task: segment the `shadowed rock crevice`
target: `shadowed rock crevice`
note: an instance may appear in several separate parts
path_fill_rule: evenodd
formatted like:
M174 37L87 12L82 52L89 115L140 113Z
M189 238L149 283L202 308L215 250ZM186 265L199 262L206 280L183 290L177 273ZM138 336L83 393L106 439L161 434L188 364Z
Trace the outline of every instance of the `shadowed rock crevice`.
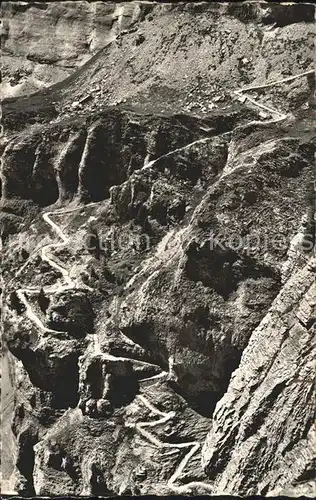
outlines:
M274 270L259 264L249 256L242 257L232 250L209 239L199 248L193 243L187 250L187 261L185 271L189 279L196 281L201 281L204 285L212 288L226 300L237 288L241 282L250 278L255 280L265 278L271 278L271 285L274 289L276 294L281 285L280 278Z
M20 487L21 488L19 492L23 496L31 496L35 494L33 479L34 462L35 456L34 452L33 447L36 443L38 439L36 435L31 435L30 429L27 429L19 435L18 441L19 447L19 451L16 463L16 466L23 478Z
M22 335L20 330L16 336L13 334L7 337L7 342L11 351L17 358L21 360L34 386L51 393L53 398L51 404L54 409L62 408L75 407L78 401L78 385L79 381L78 366L78 358L80 351L83 347L78 344L72 344L73 351L67 352L65 344L66 340L59 340L55 354L53 351L54 341L48 341L40 347L37 347L38 339L34 336L27 334Z
M59 190L59 201L65 202L68 198L71 200L77 193L79 184L78 171L78 167L85 143L86 138L85 133L81 131L73 135L70 135L66 144L61 146L62 148L59 158L55 162L54 168Z
M136 395L139 391L139 384L136 375L133 370L132 361L127 359L118 360L116 364L105 357L100 356L89 359L83 359L80 368L80 388L81 398L78 406L82 410L83 414L95 419L108 418L115 410L126 406L134 400Z

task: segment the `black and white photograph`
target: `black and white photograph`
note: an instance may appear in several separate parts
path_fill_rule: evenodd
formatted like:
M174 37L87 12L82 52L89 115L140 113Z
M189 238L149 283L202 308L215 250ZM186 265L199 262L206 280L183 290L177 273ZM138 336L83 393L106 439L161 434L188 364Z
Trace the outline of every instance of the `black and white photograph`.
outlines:
M315 162L315 7L312 2L243 1L239 2L115 1L11 1L1 1L0 253L1 257L1 498L232 497L316 498L316 349Z

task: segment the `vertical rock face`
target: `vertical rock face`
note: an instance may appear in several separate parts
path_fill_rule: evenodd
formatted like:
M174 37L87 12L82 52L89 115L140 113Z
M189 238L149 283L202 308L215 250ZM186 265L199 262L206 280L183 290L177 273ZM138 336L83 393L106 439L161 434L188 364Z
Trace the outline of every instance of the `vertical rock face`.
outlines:
M2 321L4 345L4 390L3 493L16 492L24 496L79 495L85 496L230 494L235 495L312 494L315 453L313 390L313 360L315 356L315 272L314 159L315 137L313 121L315 81L312 65L312 6L281 6L271 3L150 5L135 3L112 5L106 2L48 3L18 3L5 6L10 31L3 28L7 57L18 54L16 65L23 71L26 56L34 55L28 82L35 78L38 64L52 67L49 83L57 81L56 67L72 62L72 75L33 95L4 100L3 111L0 220L3 260ZM30 41L23 49L16 35L24 23L22 37Z
M1 7L2 15L1 40L2 50L2 87L3 95L7 97L32 93L64 79L76 68L80 66L111 41L120 31L128 28L140 15L142 8L137 2L116 4L102 1L92 2L85 1L73 2L9 2L4 2Z
M209 434L203 447L203 464L217 491L229 494L237 492L242 495L250 495L255 492L264 495L294 493L300 489L300 483L307 483L306 493L312 494L313 490L312 484L315 467L315 392L314 394L316 296L315 283L315 259L311 259L291 276L275 300L269 312L254 332L247 347L244 352L239 366L232 376L228 390L215 409Z

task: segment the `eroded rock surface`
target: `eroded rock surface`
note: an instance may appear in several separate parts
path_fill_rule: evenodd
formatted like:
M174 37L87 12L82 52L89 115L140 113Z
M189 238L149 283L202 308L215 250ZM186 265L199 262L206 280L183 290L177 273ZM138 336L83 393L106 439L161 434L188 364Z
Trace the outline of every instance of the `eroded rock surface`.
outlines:
M119 4L99 1L92 3L85 1L80 1L75 4L71 2L9 2L2 3L1 10L2 17L1 32L2 58L2 91L4 97L8 97L31 93L63 80L71 74L73 70L82 65L102 48L112 41L121 30L125 30L136 20L141 16L142 6L136 2Z

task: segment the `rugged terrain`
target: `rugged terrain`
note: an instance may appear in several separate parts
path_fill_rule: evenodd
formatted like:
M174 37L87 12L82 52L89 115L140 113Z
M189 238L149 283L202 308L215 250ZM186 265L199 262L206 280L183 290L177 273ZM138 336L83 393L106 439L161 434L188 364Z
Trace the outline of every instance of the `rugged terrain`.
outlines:
M1 181L2 294L3 358L3 490L24 495L219 494L249 495L260 494L313 495L315 460L314 391L315 321L314 113L315 77L313 71L314 8L310 5L255 3L225 4L133 4L129 8L134 22L126 28L98 34L96 48L103 47L65 79L53 70L50 82L62 81L32 94L4 100ZM74 33L80 33L82 9L105 8L102 2L81 4L77 11L64 2ZM37 4L23 7L10 21L16 30L23 13L40 10ZM76 65L84 62L87 52L78 44ZM46 23L58 8L53 2L47 9ZM27 82L34 79L35 65Z
M135 2L124 2L117 4L99 1L94 2L80 1L75 3L70 1L56 2L23 2L7 1L1 3L1 21L2 77L1 90L3 97L8 97L31 93L60 81L69 76L77 67L81 66L102 48L112 41L120 31L127 29L130 25L142 16L146 5Z

